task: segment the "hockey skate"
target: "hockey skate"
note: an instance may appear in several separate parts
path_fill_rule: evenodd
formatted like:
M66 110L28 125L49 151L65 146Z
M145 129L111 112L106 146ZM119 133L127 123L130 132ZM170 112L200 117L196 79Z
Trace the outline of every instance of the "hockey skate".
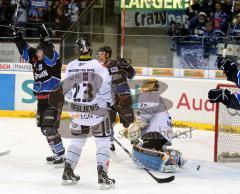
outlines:
M100 189L102 190L111 189L109 188L114 188L115 180L116 179L112 179L108 177L107 173L103 170L103 166L99 165L97 168L98 172L98 182L101 186Z
M46 159L47 163L49 164L53 164L55 168L63 168L64 166L65 161L65 157L63 156L57 157L59 156L53 155L52 156L48 156Z
M53 164L54 160L55 162L56 156L57 155L54 155L46 157L46 160L47 164Z
M54 161L53 162L54 167L57 168L64 168L65 160L66 160L64 156L59 156L61 157L56 157Z
M70 164L66 162L65 165L64 171L62 177L62 185L66 185L77 184L77 183L80 179L80 176L75 175L73 171L73 169L72 169Z

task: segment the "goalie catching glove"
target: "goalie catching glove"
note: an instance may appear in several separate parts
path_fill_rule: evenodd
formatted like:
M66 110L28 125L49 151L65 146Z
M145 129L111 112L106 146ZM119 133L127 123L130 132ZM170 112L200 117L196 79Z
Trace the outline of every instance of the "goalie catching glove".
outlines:
M229 104L230 103L230 99L235 95L232 92L227 89L211 89L208 93L208 99L209 99L211 103L216 103L220 102L224 104L225 105Z
M141 135L141 129L142 129L148 124L143 121L139 119L135 119L135 121L128 127L130 128L125 128L123 131L123 133L124 137L125 137L131 141L131 143L136 144L139 142L139 138Z

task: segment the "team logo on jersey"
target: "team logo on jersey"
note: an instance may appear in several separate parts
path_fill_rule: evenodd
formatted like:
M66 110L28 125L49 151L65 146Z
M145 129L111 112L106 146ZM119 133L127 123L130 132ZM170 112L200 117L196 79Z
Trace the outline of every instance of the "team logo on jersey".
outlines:
M35 76L35 80L45 77L49 76L48 75L48 74L47 70L46 70L42 71L42 72L38 74L36 72Z
M111 68L110 69L110 70L112 73L117 72L119 71L118 67L113 67Z

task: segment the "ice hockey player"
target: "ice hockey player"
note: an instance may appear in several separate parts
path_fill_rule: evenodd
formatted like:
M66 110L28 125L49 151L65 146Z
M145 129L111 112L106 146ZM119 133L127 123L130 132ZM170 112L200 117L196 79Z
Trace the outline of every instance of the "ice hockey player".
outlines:
M136 119L134 123L130 125L128 129L124 129L123 135L136 144L133 147L133 156L147 168L154 170L159 170L162 172L174 172L178 167L182 167L185 162L183 159L182 155L179 151L166 148L172 145L172 135L173 135L171 118L165 106L164 99L160 97L159 84L158 80L153 79L143 80L137 103L138 107L136 115ZM141 138L142 142L139 141L139 137Z
M220 88L218 89L211 89L208 93L208 99L209 99L211 103L215 103L220 102L224 104L228 108L230 108L240 110L240 93L236 93L229 91L231 90L225 89ZM221 56L219 56L216 61L216 66L217 64L218 69L223 70L224 74L226 74L227 78L227 80L233 82L239 87L240 87L240 73L237 67L237 64L233 63L230 59L225 58Z
M111 111L110 111L112 126L111 132L111 136L114 136L114 132L113 128L116 121L117 112L120 118L120 122L125 127L123 128L128 128L130 124L134 121L134 112L132 108L132 98L130 88L128 84L128 80L132 80L133 79L135 75L135 71L133 67L128 63L126 59L122 58L118 60L114 60L110 57L112 57L112 50L110 46L103 46L98 49L98 55L99 61L103 63L107 68L111 77L112 83L113 96L115 97L115 101L113 105L111 107ZM111 151L115 151L115 147L113 142L113 138L111 138Z
M63 146L62 139L60 135L57 130L59 127L59 123L60 123L62 103L59 102L58 108L53 107L49 104L48 99L49 95L52 91L57 90L60 86L61 74L61 70L62 64L59 55L52 44L47 30L44 25L38 25L38 31L40 35L40 43L36 47L32 47L23 39L22 34L22 29L14 25L10 25L10 30L14 38L15 42L20 54L24 60L32 65L34 79L33 92L37 100L37 115L36 113L37 126L40 127L43 134L46 138L49 145L54 155L46 158L47 162L55 164L57 166L63 166L65 158L64 157L65 150Z
M77 137L72 139L68 148L66 156L65 168L62 176L63 184L76 183L80 180L80 176L74 175L74 170L81 155L82 150L87 140L87 136L90 131L94 137L95 135L96 149L96 154L98 177L98 183L102 185L102 187L110 188L115 184L115 180L108 177L108 171L110 152L110 134L111 136L110 127L111 127L108 109L110 104L112 103L111 84L111 79L107 69L100 64L97 60L91 58L91 53L92 53L90 44L86 38L79 38L74 45L75 51L79 58L68 64L65 75L65 78L70 78L77 73L83 73L83 79L82 83L76 83L72 89L66 94L65 98L70 102L74 102L78 103L78 110L72 112L72 120L70 125L71 133ZM92 112L94 111L98 112L99 108L105 109L105 111L101 111L101 115L98 115Z

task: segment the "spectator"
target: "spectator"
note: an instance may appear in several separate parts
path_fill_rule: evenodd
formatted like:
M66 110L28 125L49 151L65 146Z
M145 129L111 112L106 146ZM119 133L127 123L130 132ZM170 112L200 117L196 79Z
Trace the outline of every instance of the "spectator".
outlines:
M5 10L4 9L2 0L0 0L0 22L6 21L5 20Z
M57 37L61 37L62 33L57 30L61 30L59 31L67 29L69 25L69 21L68 20L65 16L64 7L58 7L57 12L57 14L54 21L55 25L55 28L54 29L58 31L55 31L54 36Z
M5 12L5 8L4 8L2 0L0 0L0 25L4 25L6 23ZM5 36L5 33L6 31L4 27L0 26L0 36L3 37Z
M46 14L48 7L48 6L47 2L42 2L40 3L35 0L33 1L31 1L31 5L30 7L28 19L29 21L42 22L44 21L44 17Z
M190 20L197 16L200 10L200 6L198 2L198 0L192 0L192 5L187 8L186 10L186 14L188 17L189 22Z
M184 37L180 37L186 35L186 33L184 31L183 26L182 28L181 24L174 22L176 21L171 21L170 23L170 27L167 34L172 38L170 38L171 40L171 50L174 51L176 50L176 47L183 38Z
M213 10L213 5L212 1L208 0L202 0L200 3L200 10L201 12L205 12L206 13L209 18L210 16L210 14Z
M207 22L205 26L206 28L206 30L204 34L204 58L208 58L210 54L216 54L216 49L217 41L214 30L214 26L213 22L209 21L210 22Z
M205 26L207 22L208 18L207 19L207 14L205 12L201 12L197 15L199 16L194 17L190 22L189 26L189 30L191 35L202 36L203 36L206 30L206 26Z
M224 13L222 8L222 4L217 2L216 4L215 2L215 12L211 18L211 19L214 23L214 30L218 30L224 33L226 32L227 28L227 21L228 17L226 13Z
M240 2L238 1L236 1L235 4L234 9L234 13L240 13Z
M222 2L223 12L225 13L229 16L230 16L232 7L232 0L224 0L223 4Z
M72 1L65 6L67 7L65 16L67 16L70 22L73 23L77 21L79 16L79 7L78 2L77 4L75 0L70 0Z
M237 17L235 17L233 22L234 24L231 29L231 36L233 36L233 40L236 42L240 42L240 13L235 16Z

